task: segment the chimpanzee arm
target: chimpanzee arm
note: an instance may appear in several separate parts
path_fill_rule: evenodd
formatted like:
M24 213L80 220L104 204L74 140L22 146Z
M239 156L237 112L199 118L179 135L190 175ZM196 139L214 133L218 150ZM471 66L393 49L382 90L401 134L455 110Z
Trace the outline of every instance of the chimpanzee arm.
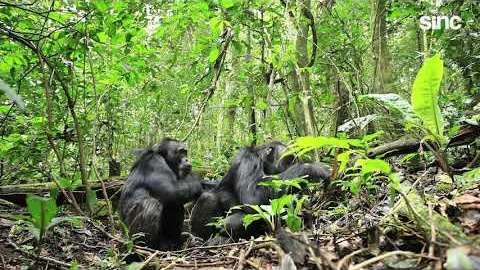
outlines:
M267 204L271 198L272 199L278 196L272 188L267 186L259 186L258 183L262 181L267 181L272 177L264 176L265 177L260 177L255 180L244 181L239 183L240 184L237 189L239 195L239 199L242 204ZM310 181L316 183L322 183L327 184L330 177L330 170L324 165L320 163L315 162L311 163L298 163L291 166L285 171L280 174L280 179L289 180L297 178L305 178Z
M268 176L262 177L264 176L260 176L256 179L252 179L248 180L243 179L244 181L237 186L237 191L240 203L241 204L268 204L270 199L275 198L275 193L272 187L260 185L257 184L263 181L267 181L272 178Z
M201 191L201 185L199 181L180 181L175 178L175 175L169 175L168 173L160 174L156 173L152 178L145 179L144 184L151 194L160 201L167 203L173 202L176 203L185 203L192 200L196 198L200 195Z
M152 160L151 166L152 170L147 174L145 176L143 184L153 196L162 202L167 203L173 202L176 203L185 203L194 199L200 196L202 190L200 181L192 176L186 176L185 179L177 179L177 177L162 158L157 158L156 160Z
M302 178L304 177L309 180L316 183L327 181L330 177L331 172L326 166L320 163L316 162L310 163L298 163L291 166L287 170L280 174L280 178L287 180L297 178Z

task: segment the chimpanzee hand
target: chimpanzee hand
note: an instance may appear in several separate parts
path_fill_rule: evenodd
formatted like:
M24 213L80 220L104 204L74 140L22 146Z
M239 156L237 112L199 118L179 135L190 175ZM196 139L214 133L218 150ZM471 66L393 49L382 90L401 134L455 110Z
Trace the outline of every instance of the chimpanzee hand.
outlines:
M201 181L197 176L193 174L190 174L183 180L180 181L186 181L190 187L192 194L192 199L195 200L199 198L202 193L203 189L202 186Z

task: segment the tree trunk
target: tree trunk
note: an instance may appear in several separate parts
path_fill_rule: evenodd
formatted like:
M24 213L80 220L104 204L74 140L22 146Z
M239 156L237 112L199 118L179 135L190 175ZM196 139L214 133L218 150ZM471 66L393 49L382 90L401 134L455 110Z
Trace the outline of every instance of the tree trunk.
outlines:
M373 20L372 27L373 31L372 32L373 35L372 40L374 60L374 69L373 86L376 93L389 93L391 90L390 85L392 81L391 57L388 49L386 21L387 8L386 7L386 1L372 1L372 16Z
M251 139L251 145L254 145L253 146L257 144L257 130L256 113L255 94L255 90L253 86L253 82L251 76L247 79L247 83L248 95L246 104L249 117L249 128ZM247 34L248 45L247 48L247 55L251 58L252 50L251 34L250 27Z
M218 151L217 151L219 155L225 155L229 157L231 152L231 148L234 143L235 139L234 137L236 109L236 105L231 103L231 101L236 99L235 72L236 65L232 63L229 69L231 70L228 76L224 80L224 95L222 96L221 107L220 112L218 116L216 146ZM232 53L228 53L226 57L226 63L230 63L233 60Z
M296 24L297 26L297 32L295 44L296 44L296 51L297 63L295 67L295 72L292 73L292 80L294 88L297 92L300 99L295 108L296 122L301 136L316 136L315 127L315 121L310 100L311 96L309 71L301 69L307 67L309 62L307 41L308 42L309 19L305 16L305 12L300 12L299 19ZM298 2L300 9L310 9L310 0Z

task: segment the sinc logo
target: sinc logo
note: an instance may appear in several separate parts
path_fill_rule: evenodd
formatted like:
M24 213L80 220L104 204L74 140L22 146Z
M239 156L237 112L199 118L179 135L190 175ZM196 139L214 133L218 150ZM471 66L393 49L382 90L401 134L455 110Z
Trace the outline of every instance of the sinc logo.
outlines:
M450 29L457 30L461 28L462 26L461 24L462 20L459 16L455 15L450 17L444 15L436 16L431 16L425 15L421 17L420 18L420 28L424 30L428 30L432 29L434 30L438 30L442 28L442 25L444 25L445 29Z

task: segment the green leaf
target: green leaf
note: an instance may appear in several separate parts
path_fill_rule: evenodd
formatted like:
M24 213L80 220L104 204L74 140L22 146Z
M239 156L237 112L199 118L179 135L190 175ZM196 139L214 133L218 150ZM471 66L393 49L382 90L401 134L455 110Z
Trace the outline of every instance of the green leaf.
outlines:
M79 269L78 263L74 261L75 262L71 263L70 269L72 270L76 270Z
M73 185L72 186L72 181L71 183L70 179L65 178L61 177L59 180L60 186L65 189L67 190L71 190Z
M352 150L348 150L344 152L343 152L338 155L337 154L336 160L340 162L339 171L340 173L344 171L348 163L350 155L354 152Z
M126 41L125 35L123 34L119 34L115 35L112 39L112 45L120 45L125 43Z
M298 215L301 212L303 204L308 197L308 196L305 195L303 196L299 199L296 200L296 205L294 210L294 214Z
M260 110L266 110L268 108L268 104L263 100L258 100L256 103L256 107Z
M100 42L102 43L106 43L108 42L108 38L109 38L107 34L104 32L100 32L96 34L98 35L97 36Z
M392 171L389 164L382 160L378 159L358 159L355 164L355 166L360 166L361 168L362 174L366 174L372 172L382 172L388 174Z
M247 227L253 222L257 220L259 220L263 218L264 217L260 214L246 214L248 215L244 215L243 220L243 224L245 228L249 228Z
M304 155L308 152L318 148L326 147L330 147L349 148L349 140L330 137L323 137L301 137L296 139L294 143L290 146L290 150L284 153L281 158L296 153L300 156Z
M61 223L69 223L73 226L79 228L84 226L84 222L82 221L86 218L79 216L64 216L62 217L57 217L53 218L48 226L48 228L52 228Z
M39 239L42 237L46 229L51 221L57 213L57 207L55 202L53 198L45 198L33 195L28 195L26 200L27 204L27 208L32 216L35 227L39 229L41 233L39 233Z
M210 51L209 58L210 63L214 63L216 60L219 54L219 52L218 48L214 48Z
M301 230L302 224L302 219L299 217L295 215L288 215L286 220L288 228L289 228L293 231L291 232L298 232Z
M10 110L11 106L4 105L0 105L0 112L1 114L5 114Z
M143 268L144 267L144 263L142 262L134 262L130 264L129 264L126 269L129 270L139 270Z
M426 59L423 65L417 75L413 87L411 101L413 109L416 114L422 121L425 128L426 128L435 135L442 136L443 134L443 119L438 102L439 91L443 76L443 62L438 54L433 57Z
M222 0L221 2L220 0L220 4L223 8L227 9L233 6L234 6L234 1L232 0Z
M292 199L292 195L283 195L283 196L277 199L275 199L271 200L271 203L272 211L274 215L278 215L283 211L285 206L290 203L291 203Z
M97 10L98 10L102 13L104 13L109 9L109 5L110 5L109 1L105 1L95 0L97 1L93 1Z
M88 205L92 206L95 205L96 201L97 200L95 191L90 191L87 195L87 201Z
M369 143L367 142L371 141L384 134L384 131L377 131L377 132L367 135L366 135L361 139L362 143Z

